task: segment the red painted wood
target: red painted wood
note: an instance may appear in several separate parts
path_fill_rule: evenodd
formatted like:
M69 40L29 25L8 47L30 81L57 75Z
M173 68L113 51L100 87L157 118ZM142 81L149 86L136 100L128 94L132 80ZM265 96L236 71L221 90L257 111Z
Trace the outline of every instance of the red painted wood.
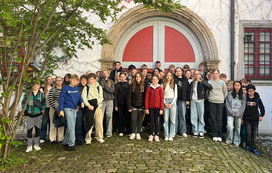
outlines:
M143 29L138 32L130 39L125 48L123 55L123 62L153 62L153 26L150 26Z
M181 33L174 29L170 27L166 26L165 29L165 62L195 62L195 57L193 49L187 38Z

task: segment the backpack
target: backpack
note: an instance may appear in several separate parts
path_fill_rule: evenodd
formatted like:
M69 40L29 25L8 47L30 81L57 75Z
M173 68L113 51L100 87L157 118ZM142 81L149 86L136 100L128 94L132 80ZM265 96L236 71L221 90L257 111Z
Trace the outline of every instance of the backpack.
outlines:
M87 98L89 93L89 88L88 84L86 85L87 89ZM100 92L99 85L98 87L97 85L98 95Z

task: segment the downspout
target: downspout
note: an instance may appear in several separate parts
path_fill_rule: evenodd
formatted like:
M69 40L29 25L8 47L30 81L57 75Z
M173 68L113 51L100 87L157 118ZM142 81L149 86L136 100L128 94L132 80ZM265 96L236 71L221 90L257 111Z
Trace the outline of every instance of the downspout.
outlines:
M235 34L234 35L235 31L234 27L235 23L235 3L234 1L236 0L229 0L231 1L230 16L230 38L231 36L230 41L230 60L231 70L230 68L231 72L231 80L234 80L234 64L235 66L234 61L234 46L235 42L234 44L235 38L234 40Z

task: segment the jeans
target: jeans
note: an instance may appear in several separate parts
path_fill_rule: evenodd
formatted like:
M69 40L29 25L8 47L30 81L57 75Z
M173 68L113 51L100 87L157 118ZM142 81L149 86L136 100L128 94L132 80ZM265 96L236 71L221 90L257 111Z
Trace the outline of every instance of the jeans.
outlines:
M226 142L228 143L232 143L236 145L240 145L241 138L240 137L241 122L241 118L231 116L227 116L227 133Z
M112 127L113 111L113 100L106 100L108 101L103 101L102 104L102 111L103 117L106 112L106 135L108 136L112 136Z
M186 125L186 121L185 117L186 113L186 108L185 101L178 101L177 104L176 120L175 128L175 132L181 134L186 133L187 130Z
M246 146L249 146L251 150L257 149L256 148L256 138L258 126L259 121L258 123L258 121L246 120L244 122L246 129Z
M85 109L79 108L78 113L77 111L76 121L75 132L76 140L79 144L80 143L84 142L85 135L84 124L84 115Z
M166 108L166 106L165 105L164 114L164 122L163 127L164 125L164 131L165 137L169 137L174 138L175 134L175 129L176 113L176 103L175 101L170 109ZM165 98L165 104L170 104L173 100L173 98Z
M132 133L139 133L141 132L142 124L142 120L144 113L143 109L141 109L133 108L131 114L131 123Z
M67 121L67 125L64 138L63 143L65 145L74 146L75 144L75 130L76 120L76 116L77 114L76 109L66 108L64 108L65 117Z
M223 111L224 103L214 103L210 102L210 107L211 123L211 133L212 137L218 137L222 138L222 121Z
M49 121L49 114L50 108L48 107L46 108L45 109L45 113L42 117L41 129L40 134L40 140L45 140L46 138L47 132L47 128Z
M190 103L191 115L192 131L194 135L198 135L200 133L204 133L204 128L205 124L204 119L204 99L203 101L199 101L197 102L192 100Z

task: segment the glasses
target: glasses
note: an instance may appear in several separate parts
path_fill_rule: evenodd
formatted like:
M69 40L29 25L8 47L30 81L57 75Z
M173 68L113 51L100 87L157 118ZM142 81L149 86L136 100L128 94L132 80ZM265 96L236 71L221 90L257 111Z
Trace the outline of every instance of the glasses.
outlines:
M63 80L56 80L56 82L61 82Z

